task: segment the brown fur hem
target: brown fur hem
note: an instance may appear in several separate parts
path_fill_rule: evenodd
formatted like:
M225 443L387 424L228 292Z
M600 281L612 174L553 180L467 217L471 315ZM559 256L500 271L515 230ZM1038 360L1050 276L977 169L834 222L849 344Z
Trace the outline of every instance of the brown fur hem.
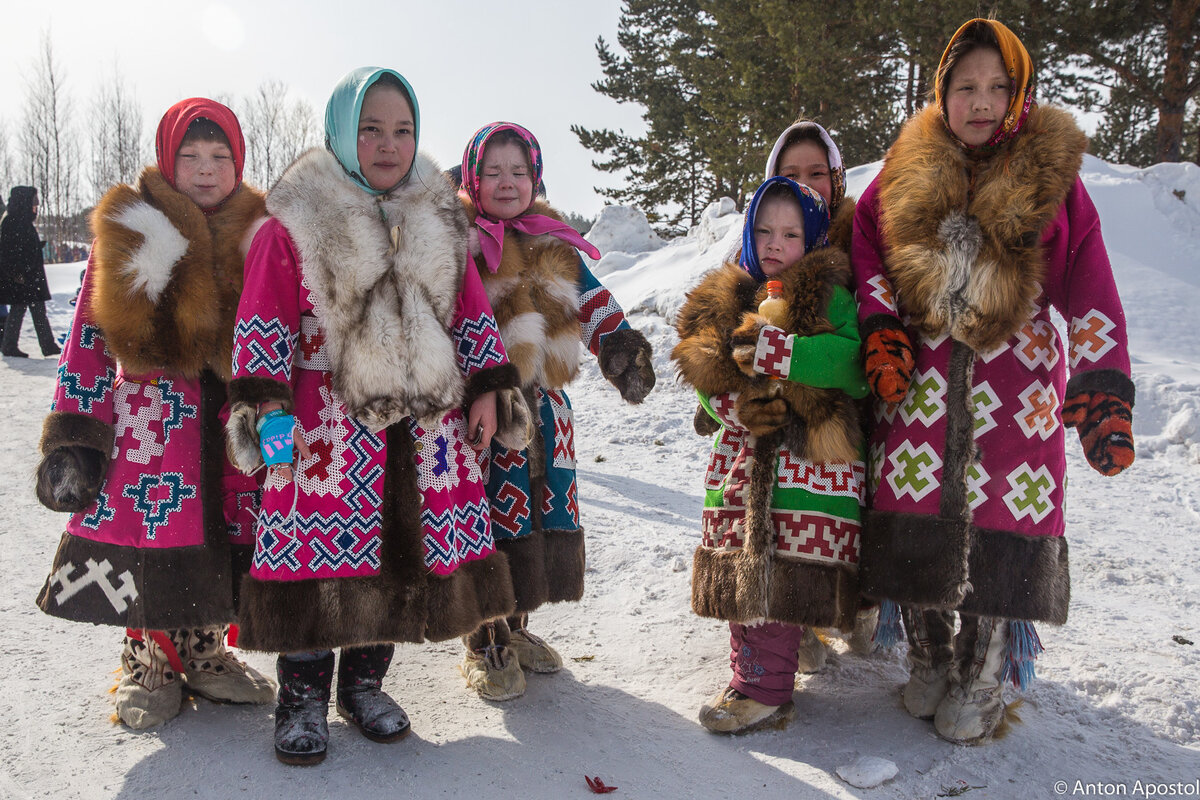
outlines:
M106 458L111 454L115 438L115 429L111 424L105 423L91 416L67 412L51 412L44 420L39 452L44 456L61 447L76 446L89 448L103 453Z
M878 599L889 599L908 606L961 610L965 613L1062 624L1067 620L1070 592L1067 540L1061 537L1028 536L1012 532L971 527L966 537L960 532L965 523L912 514L887 512L868 512L862 543L860 574L863 595ZM961 566L965 558L968 567L965 575Z
M469 407L478 397L489 392L513 388L519 386L519 377L516 367L511 364L506 364L484 369L474 373L468 378L466 392L465 406Z
M233 582L228 548L216 549L204 546L171 548L137 548L101 543L64 533L54 558L50 575L38 595L36 603L47 614L68 620L140 629L156 630L226 624L234 621ZM72 593L69 587L82 586ZM177 602L163 602L173 597Z
M852 629L858 608L858 581L852 568L777 558L770 563L766 620L791 624ZM692 609L697 615L742 623L765 619L760 603L743 603L743 583L759 583L758 574L747 574L748 559L744 551L698 547L694 553L692 579Z
M546 568L548 579L548 602L578 601L582 598L584 586L585 559L584 531L580 528L576 530L546 530L542 532L545 539Z
M1114 369L1096 369L1074 374L1067 384L1064 394L1064 398L1069 398L1081 392L1103 392L1125 401L1132 407L1135 400L1135 386L1131 379L1121 371Z
M272 652L292 652L386 642L406 642L441 641L470 633L484 621L512 614L515 602L509 581L507 562L503 553L494 553L485 559L465 563L449 576L426 575L411 585L398 585L383 576L293 581L259 581L247 575L242 585L241 596L239 648ZM314 606L323 609L323 613L311 613Z

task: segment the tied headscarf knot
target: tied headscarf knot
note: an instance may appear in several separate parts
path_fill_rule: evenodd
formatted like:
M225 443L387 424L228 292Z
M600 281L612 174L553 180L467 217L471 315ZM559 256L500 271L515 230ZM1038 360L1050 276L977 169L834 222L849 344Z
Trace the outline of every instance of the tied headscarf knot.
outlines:
M506 228L532 235L550 235L582 251L595 261L601 257L600 251L567 223L541 214L524 213L510 219L501 220L492 218L483 211L479 197L480 176L479 171L480 163L489 141L494 135L503 131L511 131L521 138L529 155L532 185L536 188L541 185L543 161L539 143L531 132L519 125L508 122L496 122L486 125L476 132L464 151L461 173L464 190L478 212L475 223L479 231L479 243L487 269L494 274L499 269L503 251L504 234Z

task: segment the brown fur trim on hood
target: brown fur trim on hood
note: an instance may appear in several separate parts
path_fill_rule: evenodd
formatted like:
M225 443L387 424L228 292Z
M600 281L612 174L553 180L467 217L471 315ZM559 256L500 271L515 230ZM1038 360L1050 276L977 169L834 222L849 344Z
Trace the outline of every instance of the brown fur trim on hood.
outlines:
M144 169L136 189L123 183L106 192L90 218L96 239L90 302L93 322L102 330L109 349L126 370L136 374L169 371L195 379L205 367L226 381L231 375L233 332L243 276L242 242L247 232L265 213L262 194L243 183L217 212L207 218L194 202L168 185L155 166Z
M988 158L971 157L950 137L937 106L928 106L908 121L887 155L879 180L880 225L887 273L914 327L933 339L945 332L980 353L997 349L1021 328L1041 290L1045 267L1040 236L1055 217L1075 181L1088 141L1067 112L1049 106L1032 110L1024 130Z
M267 200L268 210L284 225L300 257L305 281L311 292L326 336L334 388L347 406L348 412L375 433L409 415L427 421L462 405L466 388L451 334L467 253L467 227L460 203L446 176L426 155L418 153L408 180L385 195L371 196L350 182L334 155L323 149L313 149L298 157L273 188Z
M522 385L560 389L572 381L578 372L582 347L579 317L579 254L572 246L550 235L533 236L506 228L502 257L496 272L492 274L484 264L479 245L479 232L474 226L477 212L470 200L459 195L471 225L470 246L478 271L491 303L508 356L520 373ZM561 215L543 201L536 199L528 211L563 222Z

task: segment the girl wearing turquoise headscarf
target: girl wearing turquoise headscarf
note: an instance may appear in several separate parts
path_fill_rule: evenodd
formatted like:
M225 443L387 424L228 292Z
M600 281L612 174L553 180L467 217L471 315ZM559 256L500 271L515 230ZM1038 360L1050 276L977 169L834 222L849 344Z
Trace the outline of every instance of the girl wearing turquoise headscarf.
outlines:
M393 741L409 732L405 711L380 689L397 641L443 640L467 633L487 620L513 613L514 596L503 554L496 553L480 464L494 434L518 444L526 440L529 418L476 270L468 268L467 222L453 188L432 160L417 151L420 106L408 81L392 70L361 67L337 85L326 109L326 147L305 152L287 170L267 198L268 220L251 246L235 335L228 432L231 456L245 472L268 465L252 566L241 592L241 646L280 653L274 749L285 763L308 764L324 760L328 739L326 719L336 647L340 647L336 708L374 741Z

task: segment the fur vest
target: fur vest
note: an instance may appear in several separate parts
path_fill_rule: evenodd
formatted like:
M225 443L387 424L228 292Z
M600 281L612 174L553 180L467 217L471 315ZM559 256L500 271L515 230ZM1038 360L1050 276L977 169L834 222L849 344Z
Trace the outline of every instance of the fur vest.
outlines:
M226 382L231 378L233 331L243 280L243 248L257 221L265 215L262 194L243 183L216 213L206 216L195 203L169 185L155 166L144 169L136 188L122 184L108 191L94 210L91 222L96 239L92 265L92 320L103 332L108 348L125 369L135 374L169 371L194 379L206 368Z
M572 246L550 235L533 236L506 228L502 259L494 274L484 264L476 234L470 237L471 251L497 321L510 362L517 367L523 387L540 386L558 390L573 380L578 372L581 355L581 328L579 320L579 255ZM530 211L561 221L561 216L544 202L535 201ZM477 212L469 199L459 195L472 224Z
M761 285L736 264L729 263L710 273L690 293L675 322L680 340L672 352L682 378L706 395L737 391L740 403L777 392L785 399L794 416L785 441L793 453L814 462L851 462L858 458L861 435L855 402L841 390L817 388L790 381L775 381L761 374L751 378L740 370L730 352L730 334L742 324L744 313L755 310L766 295L765 283ZM847 254L831 246L808 254L798 265L779 276L788 305L787 334L811 335L830 332L834 329L825 315L834 285L849 286L850 270Z
M885 256L888 274L916 329L931 339L947 334L982 354L999 348L1024 325L1040 292L1045 269L1040 236L1056 215L1076 179L1088 141L1067 112L1042 106L1031 111L1024 132L984 160L964 151L949 135L938 108L931 105L908 121L887 156L879 181L880 229L888 250Z
M346 404L348 412L376 432L410 415L420 420L436 417L463 404L466 386L451 335L467 252L467 222L452 185L430 158L418 152L409 180L386 195L371 196L350 182L336 158L325 149L312 149L293 162L269 194L266 207L286 228L302 260L305 284L311 292L326 335L334 388Z

